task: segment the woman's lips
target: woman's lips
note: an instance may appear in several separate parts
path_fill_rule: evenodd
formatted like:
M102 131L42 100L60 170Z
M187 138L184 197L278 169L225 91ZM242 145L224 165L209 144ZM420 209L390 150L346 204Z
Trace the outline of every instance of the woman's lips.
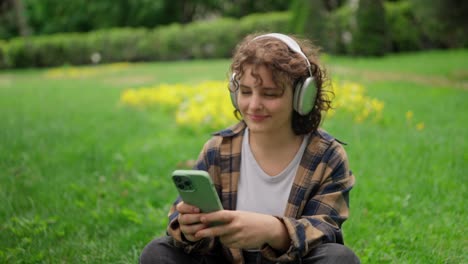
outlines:
M260 122L268 118L268 116L266 115L260 115L250 114L248 115L251 120L256 122Z

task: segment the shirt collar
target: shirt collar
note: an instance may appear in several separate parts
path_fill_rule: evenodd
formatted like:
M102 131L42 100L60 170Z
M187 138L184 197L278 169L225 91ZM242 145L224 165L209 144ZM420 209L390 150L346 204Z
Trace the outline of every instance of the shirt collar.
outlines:
M240 121L240 122L234 125L222 130L213 133L214 136L229 137L231 137L240 134L246 127L246 125L244 121ZM318 130L310 134L315 134L327 141L332 141L337 140L340 144L344 145L348 145L346 143L335 138L323 130L323 129L319 128Z
M229 137L234 136L238 134L243 131L246 127L246 125L244 121L240 121L240 122L232 126L222 130L216 132L212 134L216 136L226 137Z

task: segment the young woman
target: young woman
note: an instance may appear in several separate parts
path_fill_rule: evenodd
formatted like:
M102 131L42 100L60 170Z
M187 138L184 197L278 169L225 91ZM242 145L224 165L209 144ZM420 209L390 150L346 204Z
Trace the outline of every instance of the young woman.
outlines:
M199 209L178 199L171 208L167 237L155 239L145 247L140 259L142 263L359 263L357 256L348 248L343 245L342 223L347 219L349 212L349 194L355 180L349 168L346 153L339 141L319 128L323 113L330 108L330 100L324 89L326 81L325 73L319 64L317 50L309 42L278 33L260 35L249 35L237 46L231 67L230 95L241 123L217 133L206 143L198 159L195 169L208 171L213 180L225 210L207 214L201 213ZM223 224L209 225L214 222Z

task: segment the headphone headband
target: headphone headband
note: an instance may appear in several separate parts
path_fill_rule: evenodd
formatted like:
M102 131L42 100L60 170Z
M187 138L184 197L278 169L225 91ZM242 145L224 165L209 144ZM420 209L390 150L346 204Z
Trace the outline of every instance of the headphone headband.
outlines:
M292 51L298 54L303 57L306 63L308 71L310 76L303 81L299 82L296 86L294 90L293 103L293 108L301 115L306 115L312 110L314 106L317 89L314 80L311 69L311 65L308 58L302 51L298 43L292 38L286 35L278 33L270 33L255 37L252 41L263 38L274 38L279 40L286 44ZM232 73L229 84L230 95L232 103L236 109L238 109L237 100L237 91L239 87L239 84L235 77L236 77L236 73Z
M295 40L288 36L283 34L277 33L268 33L270 34L266 34L255 37L252 41L263 38L269 38L267 37L275 38L280 40L288 46L291 50L300 55L305 59L309 72L310 73L311 73L310 68L311 66L309 61L307 57L302 51L299 45Z

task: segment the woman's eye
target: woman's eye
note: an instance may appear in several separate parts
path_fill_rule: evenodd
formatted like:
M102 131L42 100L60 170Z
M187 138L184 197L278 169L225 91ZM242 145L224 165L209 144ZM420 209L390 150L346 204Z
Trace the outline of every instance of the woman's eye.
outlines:
M246 94L251 94L251 91L241 91L241 94L248 95Z

